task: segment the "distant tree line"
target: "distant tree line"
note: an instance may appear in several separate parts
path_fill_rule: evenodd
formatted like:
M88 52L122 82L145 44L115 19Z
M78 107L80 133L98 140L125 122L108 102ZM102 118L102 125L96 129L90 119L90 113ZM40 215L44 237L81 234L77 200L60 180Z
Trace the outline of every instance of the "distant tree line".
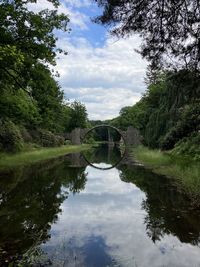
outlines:
M17 151L22 149L25 143L33 143L44 146L54 146L64 144L64 139L59 135L64 132L69 131L76 127L85 127L87 123L87 114L85 106L76 101L71 104L67 103L64 99L64 95L56 79L57 74L54 74L50 66L54 66L57 53L67 53L56 46L57 37L54 34L55 30L69 31L68 26L69 19L65 14L58 14L57 9L59 5L59 1L55 0L47 0L54 5L55 10L50 10L46 9L39 12L32 12L27 5L31 3L37 5L37 1L28 0L24 1L13 0L13 1L2 0L0 3L0 150L7 151Z

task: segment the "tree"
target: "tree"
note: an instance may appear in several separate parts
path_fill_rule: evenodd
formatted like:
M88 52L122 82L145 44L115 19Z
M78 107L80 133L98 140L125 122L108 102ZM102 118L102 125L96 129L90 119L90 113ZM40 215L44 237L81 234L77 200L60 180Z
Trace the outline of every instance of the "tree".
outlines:
M118 36L126 36L135 33L139 34L142 37L143 41L140 51L143 57L150 61L154 67L162 66L166 60L171 65L170 61L178 63L187 68L195 69L199 69L200 65L200 5L199 0L116 0L95 0L103 9L103 14L95 19L95 22L115 27L111 28L112 33Z
M60 88L60 87L51 74L50 70L45 66L41 64L36 64L31 73L31 79L28 84L32 91L31 95L36 102L38 107L39 113L42 119L40 123L41 128L47 129L53 132L63 132L63 109L62 105L63 99L63 93Z
M13 82L12 83L14 87L20 87L27 90L27 82L30 78L31 72L34 67L39 61L44 64L46 63L55 64L55 60L56 52L63 52L62 50L56 47L56 41L57 39L54 34L54 30L62 30L67 31L67 25L69 20L67 16L63 14L58 14L57 9L51 10L46 9L36 13L28 9L28 4L35 2L37 5L37 0L34 1L30 0L22 1L16 0L12 1L2 0L0 2L0 70L1 68L0 77L0 81L2 85ZM56 0L47 0L50 2L57 8L60 2Z
M87 114L86 107L81 103L77 101L74 101L71 105L71 113L70 130L71 130L75 128L86 128L88 119L87 118Z
M0 149L7 150L16 150L15 147L21 147L17 143L28 142L35 142L41 145L58 145L62 144L62 138L50 132L59 133L63 132L66 127L64 121L68 119L70 111L66 109L63 103L63 93L50 70L50 66L56 64L55 60L57 53L66 52L61 49L56 47L57 38L54 34L56 30L68 31L67 27L69 20L67 16L58 12L59 0L46 0L54 5L51 10L45 9L38 12L31 11L29 4L37 5L38 0L0 0L0 116L1 132Z
M143 137L144 144L152 148L172 149L181 139L194 135L194 143L198 138L200 123L199 119L200 109L199 99L200 91L200 78L198 78L194 72L183 70L176 72L168 71L164 72L150 83L149 83L148 88L140 100L140 101L131 107L125 107L121 109L120 116L110 121L110 124L125 130L128 126L132 126L138 129Z

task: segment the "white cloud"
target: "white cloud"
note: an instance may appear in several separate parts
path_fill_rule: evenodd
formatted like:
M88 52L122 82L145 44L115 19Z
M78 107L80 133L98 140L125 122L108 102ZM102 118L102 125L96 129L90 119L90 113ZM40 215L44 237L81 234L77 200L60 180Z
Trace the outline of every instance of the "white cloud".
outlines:
M90 119L109 119L117 116L120 110L123 106L132 105L138 101L145 89L144 78L146 67L146 63L134 49L138 49L140 45L140 38L136 36L126 39L115 40L107 36L98 36L94 29L90 31L91 22L87 14L80 10L84 7L89 12L93 13L95 7L90 0L62 0L59 8L59 12L69 15L71 21L69 26L73 29L71 35L58 33L58 39L57 46L69 52L68 56L59 55L58 64L56 68L60 74L59 81L64 91L67 98L80 100L86 104ZM29 4L29 8L36 12L45 8L53 9L53 5L46 0L38 0L36 4ZM94 42L90 44L89 39L92 39ZM87 35L84 34L87 29Z
M145 88L144 81L143 81L146 68L146 62L142 59L140 55L135 52L134 49L139 47L140 43L140 38L136 36L128 39L122 39L117 41L108 37L103 47L94 47L84 38L60 39L58 42L60 47L68 50L69 54L67 57L62 56L58 61L57 69L60 74L60 82L68 98L75 98L81 101L85 102L87 108L91 119L108 119L118 115L119 110L124 106L132 105L140 99L141 95Z
M129 89L117 88L107 88L99 87L97 88L76 88L78 89L70 88L66 89L66 96L71 96L71 100L77 99L83 103L85 103L87 107L87 110L90 116L90 119L97 119L97 120L114 118L112 117L117 115L121 108L128 105L128 106L132 105L138 101L141 97L140 93L135 93Z
M87 5L87 1L75 1L73 0L74 2L72 6L72 1L63 1L58 8L58 13L63 13L69 17L70 21L70 22L69 26L76 29L78 28L82 30L88 29L87 28L87 23L89 19L86 15L74 9L74 7L83 6ZM36 13L44 9L48 9L51 10L55 9L55 8L52 3L51 3L46 0L38 0L37 3L29 3L28 6L29 9Z
M66 257L67 261L67 266L74 266L74 257L70 256L70 248L77 257L77 261L81 260L81 255L87 257L88 252L85 248L85 245L90 244L90 251L92 254L92 241L95 237L99 237L105 242L100 244L103 251L114 260L115 266L123 266L127 267L140 266L147 267L152 266L156 267L165 266L199 266L200 262L199 252L200 248L197 246L182 242L174 234L164 234L154 244L146 233L148 225L145 222L146 212L142 207L143 200L146 199L146 195L136 186L132 183L126 183L121 180L119 174L121 173L114 168L106 172L89 167L87 167L85 172L88 173L85 189L78 194L74 195L70 194L68 199L61 206L62 212L59 216L58 221L52 225L51 234L51 238L43 247L44 251L57 262L57 260ZM81 263L75 266L88 266L86 260Z

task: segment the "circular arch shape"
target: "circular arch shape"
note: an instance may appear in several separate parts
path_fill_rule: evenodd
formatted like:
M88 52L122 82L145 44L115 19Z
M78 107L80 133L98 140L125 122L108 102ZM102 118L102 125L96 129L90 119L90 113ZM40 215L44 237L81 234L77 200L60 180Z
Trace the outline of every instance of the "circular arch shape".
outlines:
M126 141L125 138L119 129L115 127L110 125L102 124L103 125L98 125L91 128L87 131L81 139L81 142L82 144L88 134L94 130L100 128L110 128L116 130L122 138L124 142L125 146L126 145Z
M118 161L113 165L109 167L107 167L105 168L96 166L87 159L83 153L82 154L82 155L84 159L88 164L90 166L96 169L100 170L104 170L104 171L113 169L114 168L119 165L119 164L123 159L125 155L125 151L122 156L119 161Z
M122 138L125 145L126 147L126 142L125 138L119 129L115 127L110 125L102 124L103 125L98 125L93 127L87 131L81 139L81 142L82 144L88 134L94 130L100 128L110 128L115 130ZM118 165L123 159L126 153L125 154L126 150L126 148L122 156L119 161L118 161L113 165L109 167L105 168L100 167L96 166L89 161L85 156L82 152L82 155L84 159L88 164L89 165L94 168L101 170L108 170L112 169Z

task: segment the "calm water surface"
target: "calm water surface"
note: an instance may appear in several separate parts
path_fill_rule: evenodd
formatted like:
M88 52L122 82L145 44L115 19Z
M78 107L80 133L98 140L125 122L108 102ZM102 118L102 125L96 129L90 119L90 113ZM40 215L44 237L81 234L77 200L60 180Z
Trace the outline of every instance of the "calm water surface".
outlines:
M104 145L82 155L78 154L73 154L26 168L17 169L1 174L0 185L0 266L7 266L10 261L17 267L19 262L24 266L43 266L104 267L108 266L147 267L167 266L172 267L192 267L200 266L200 212L193 207L191 202L169 179L154 174L135 163L131 162L127 156L115 167L123 153L116 147Z

